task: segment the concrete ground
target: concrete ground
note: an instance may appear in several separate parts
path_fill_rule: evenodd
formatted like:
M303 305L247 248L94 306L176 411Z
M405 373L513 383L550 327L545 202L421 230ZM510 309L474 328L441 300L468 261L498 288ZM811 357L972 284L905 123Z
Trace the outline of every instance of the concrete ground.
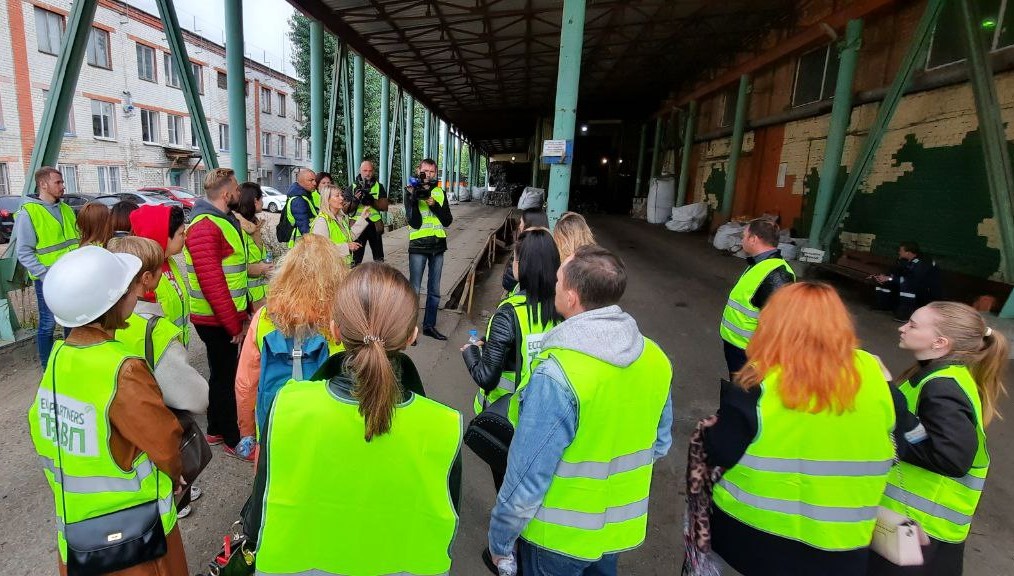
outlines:
M745 264L739 259L719 254L709 246L703 236L674 234L660 227L621 217L594 217L589 220L598 240L625 260L630 280L622 306L636 318L644 334L658 342L674 363L675 438L672 452L655 466L647 542L639 549L621 556L621 573L639 575L670 575L678 573L683 548L681 534L687 437L698 419L711 414L716 409L718 384L725 370L717 326L728 291ZM8 431L0 456L0 574L13 576L51 574L55 549L52 498L34 458L24 418L41 375L31 346L0 354L0 430ZM1014 430L1010 421L996 421L988 431L993 460L990 476L966 549L966 574L1014 574L1014 502L1011 498L1014 448L1009 443ZM442 310L438 327L451 338L446 344L425 338L407 353L417 362L430 396L462 411L468 421L474 387L457 351L471 328L482 328L500 298L501 263L479 278L472 315ZM216 551L249 492L252 466L223 456L216 448L216 456L199 482L205 493L191 517L180 522L192 572L198 572ZM495 497L489 470L467 448L463 448L464 478L460 524L453 551L453 574L472 576L486 573L478 555L485 545L488 514ZM911 362L896 346L896 324L888 316L868 310L859 297L846 293L865 347L882 358L896 374ZM469 229L469 222L490 216L477 206L455 206L457 235L478 240L483 234ZM206 371L206 355L198 338L191 349L192 363ZM1009 399L1004 401L1007 414L1012 412ZM393 234L384 238L393 248Z

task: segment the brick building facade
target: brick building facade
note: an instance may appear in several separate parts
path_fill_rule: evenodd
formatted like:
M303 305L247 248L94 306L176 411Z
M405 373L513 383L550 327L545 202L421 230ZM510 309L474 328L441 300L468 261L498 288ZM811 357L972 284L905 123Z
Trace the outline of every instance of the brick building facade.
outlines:
M97 195L152 185L180 185L199 193L205 170L173 60L158 17L116 0L100 0L61 150L60 163L69 191ZM71 0L0 0L0 194L20 194L42 114ZM293 167L309 165L309 142L297 137L302 120L291 92L295 79L247 58L245 68L248 163L249 179L284 190L291 183ZM227 82L225 47L184 30L188 53L202 95L201 99L220 165L230 167Z

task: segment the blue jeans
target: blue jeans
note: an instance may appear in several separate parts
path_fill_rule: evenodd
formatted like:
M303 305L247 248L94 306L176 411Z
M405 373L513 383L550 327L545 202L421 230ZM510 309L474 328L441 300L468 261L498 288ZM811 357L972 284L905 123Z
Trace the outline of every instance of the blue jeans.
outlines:
M596 561L592 562L571 558L536 546L522 539L518 539L519 553L524 576L617 576L618 554L609 554Z
M43 279L36 279L34 283L39 312L38 325L38 329L36 337L38 354L43 370L45 370L54 342L54 331L56 326L55 317L45 302L43 294Z
M429 271L427 286L427 294L423 324L423 329L436 327L437 313L440 301L440 285L444 252L436 254L409 254L410 282L417 294L421 293L422 276L428 263Z

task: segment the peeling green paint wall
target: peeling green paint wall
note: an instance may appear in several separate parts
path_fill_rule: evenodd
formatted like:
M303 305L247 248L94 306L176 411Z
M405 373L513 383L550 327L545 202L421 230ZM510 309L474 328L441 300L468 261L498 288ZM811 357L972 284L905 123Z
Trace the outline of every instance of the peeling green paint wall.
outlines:
M713 206L715 210L721 210L724 190L727 174L724 164L711 164L711 168L705 181L703 186L707 201Z

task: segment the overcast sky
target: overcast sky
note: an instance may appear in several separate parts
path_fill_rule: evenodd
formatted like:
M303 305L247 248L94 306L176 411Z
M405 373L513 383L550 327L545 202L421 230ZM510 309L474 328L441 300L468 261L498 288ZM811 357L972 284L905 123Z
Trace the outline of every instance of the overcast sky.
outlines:
M294 10L285 0L258 0L244 3L244 35L247 56L290 75L294 75L291 59L292 46L288 39L288 21ZM175 0L175 5L181 26L223 45L225 27L224 4L221 0ZM156 0L125 0L130 4L156 15L158 11Z

